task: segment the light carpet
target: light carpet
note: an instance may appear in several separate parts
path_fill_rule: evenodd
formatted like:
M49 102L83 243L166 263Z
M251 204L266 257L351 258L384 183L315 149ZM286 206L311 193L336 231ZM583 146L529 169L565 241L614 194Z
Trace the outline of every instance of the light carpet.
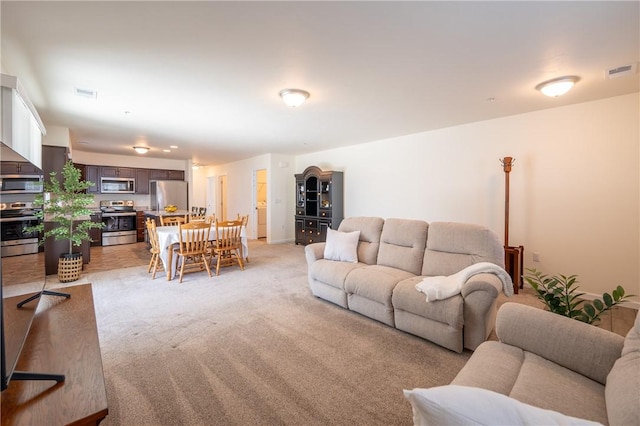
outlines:
M412 425L411 409L401 390L448 384L467 361L471 353L459 354L314 297L308 288L304 246L255 244L250 247L251 261L242 272L236 267L223 268L220 276L208 277L205 272L186 275L182 284L175 280L167 281L161 272L153 281L144 266L87 274L71 285L92 282L110 413L101 425Z

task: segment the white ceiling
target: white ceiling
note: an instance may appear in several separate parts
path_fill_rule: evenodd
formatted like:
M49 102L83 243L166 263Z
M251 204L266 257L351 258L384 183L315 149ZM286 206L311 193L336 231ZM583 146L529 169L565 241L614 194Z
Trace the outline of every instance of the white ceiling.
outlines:
M70 128L73 149L92 152L133 155L132 145L141 144L152 148L147 156L191 160L208 166L268 153L300 154L640 91L639 74L606 80L604 70L640 61L639 2L183 2L55 2L1 1L2 64L5 71L20 77L45 124ZM577 75L581 79L570 93L560 98L546 98L534 89L539 82L564 75ZM306 104L292 110L277 97L282 88L301 88L312 93ZM75 96L74 88L97 90L96 100ZM161 151L171 145L180 147L167 154Z

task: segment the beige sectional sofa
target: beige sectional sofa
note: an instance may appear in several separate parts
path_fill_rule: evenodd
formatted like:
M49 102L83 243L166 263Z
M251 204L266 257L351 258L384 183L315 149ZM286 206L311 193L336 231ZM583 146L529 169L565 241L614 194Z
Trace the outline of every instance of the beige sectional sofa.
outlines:
M540 309L515 303L505 303L497 314L496 331L499 341L489 341L480 345L466 364L449 386L404 391L412 404L415 424L518 424L585 424L585 420L602 424L631 426L640 424L640 316L636 317L635 324L624 338L612 332ZM486 412L481 407L490 407Z
M496 298L503 289L503 283L495 274L483 273L472 276L463 284L461 293L443 300L427 302L424 294L417 291L415 287L425 276L449 276L479 262L489 262L504 268L503 245L495 233L479 225L445 222L428 223L420 220L398 219L385 219L374 217L352 217L342 220L338 232L360 232L357 248L357 263L324 259L326 243L315 243L305 247L310 288L314 295L343 307L461 353L463 348L474 349L488 337L493 328L496 310Z

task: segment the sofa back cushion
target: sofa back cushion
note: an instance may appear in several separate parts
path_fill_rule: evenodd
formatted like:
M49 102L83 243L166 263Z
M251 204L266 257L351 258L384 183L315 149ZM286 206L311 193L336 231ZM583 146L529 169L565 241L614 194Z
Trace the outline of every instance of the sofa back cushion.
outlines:
M479 262L491 262L504 268L504 247L498 236L492 231L485 227L479 225L448 222L432 222L429 226L429 231L421 274L428 276L447 276L458 272L466 267Z
M626 425L637 424L640 418L640 315L636 315L636 322L626 336L621 356L615 363L606 379L605 396L609 425Z
M384 219L376 217L350 217L342 220L338 230L342 232L347 232L360 231L359 241L357 249L358 261L369 265L376 264L382 230L384 222Z
M385 219L381 235L380 248L378 254L377 264L391 267L403 270L417 275L421 272L427 236L428 223L421 220L397 219Z

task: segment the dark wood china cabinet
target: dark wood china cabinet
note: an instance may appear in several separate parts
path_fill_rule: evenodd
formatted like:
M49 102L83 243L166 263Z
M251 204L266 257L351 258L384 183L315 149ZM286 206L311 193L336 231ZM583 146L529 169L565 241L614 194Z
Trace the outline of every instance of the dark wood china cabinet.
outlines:
M296 185L295 243L304 245L312 243L326 241L327 228L337 230L343 218L343 172L333 171L324 171L315 166L310 166L302 173L295 175Z

